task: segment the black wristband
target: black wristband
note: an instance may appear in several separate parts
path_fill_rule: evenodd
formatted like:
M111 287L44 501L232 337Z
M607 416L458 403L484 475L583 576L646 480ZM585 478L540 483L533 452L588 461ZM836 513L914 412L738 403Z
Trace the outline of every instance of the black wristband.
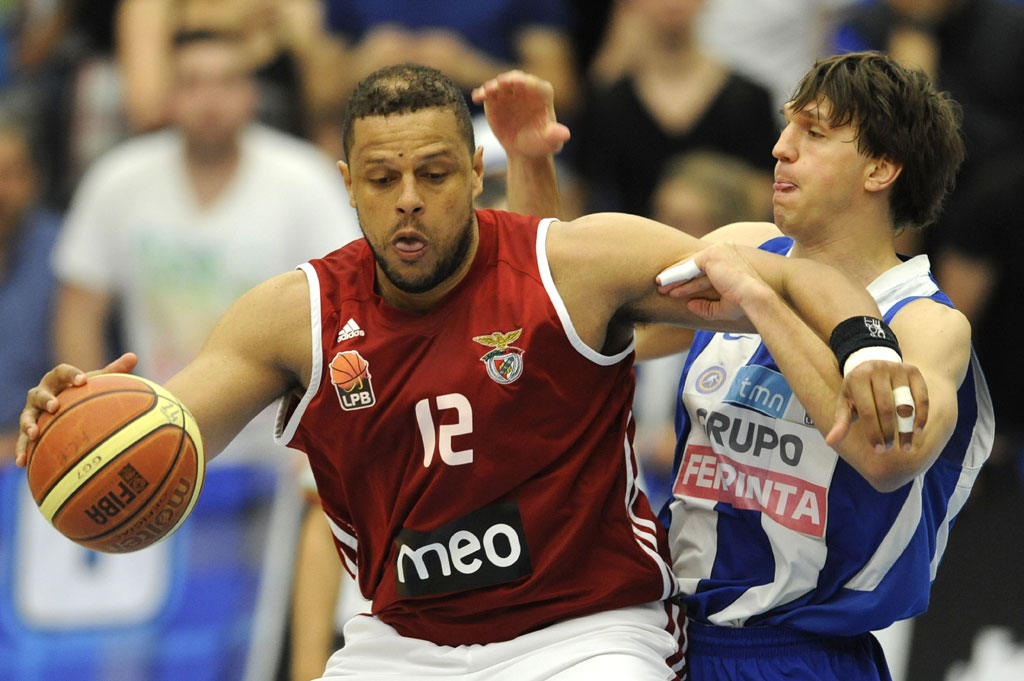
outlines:
M855 316L847 319L839 323L833 330L829 339L829 345L838 360L840 371L845 375L844 368L847 360L853 353L865 348L889 348L902 358L898 340L887 324L882 320L874 317L864 316Z

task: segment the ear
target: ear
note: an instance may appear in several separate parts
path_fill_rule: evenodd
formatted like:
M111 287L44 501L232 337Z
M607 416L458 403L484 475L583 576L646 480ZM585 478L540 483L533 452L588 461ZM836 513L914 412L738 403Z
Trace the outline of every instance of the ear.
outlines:
M890 188L899 176L902 170L902 165L886 157L879 157L871 160L866 168L865 187L866 191L881 191Z
M350 170L348 164L343 161L338 161L337 165L343 177L347 192L348 192L350 205L355 209L356 205L354 195L352 189L352 183Z
M473 171L474 175L473 184L473 197L475 198L481 194L483 189L484 166L483 157L483 147L479 145L473 155Z

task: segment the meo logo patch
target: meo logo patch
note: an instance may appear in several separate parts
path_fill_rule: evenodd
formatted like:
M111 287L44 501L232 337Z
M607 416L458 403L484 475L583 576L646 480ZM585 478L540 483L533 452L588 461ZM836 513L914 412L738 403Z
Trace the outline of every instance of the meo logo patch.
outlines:
M489 586L512 581L533 573L518 505L512 501L478 510L434 530L425 532L402 528L395 539L397 593L402 596L413 597L454 592Z

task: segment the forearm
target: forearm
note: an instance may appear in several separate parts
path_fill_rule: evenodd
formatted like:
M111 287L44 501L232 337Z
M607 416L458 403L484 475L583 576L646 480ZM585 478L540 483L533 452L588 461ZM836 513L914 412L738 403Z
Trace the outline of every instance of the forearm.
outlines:
M57 360L71 364L86 372L104 366L109 360L110 353L106 343L108 322L111 299L109 295L74 286L64 285L59 292L55 318L53 323L54 345Z
M822 337L824 331L847 318L859 315L879 317L876 305L873 312L865 310L860 294L848 297L837 296L843 289L827 289L827 280L815 279L820 290L802 289L793 296L793 303L807 310L813 307L820 308L807 316L813 317L819 329L812 329L780 295L766 287L757 295L749 295L742 306L794 393L821 434L826 437L838 420L836 408L844 386L844 379L832 350ZM841 440L832 445L837 454L879 491L891 491L906 483L930 456L920 448L916 436L913 453L899 453L899 447L890 448L895 442L886 442L884 451L877 448L883 446L880 440L873 444L870 434L877 426L877 415L871 414L868 418L857 420ZM872 385L876 408L880 407L878 390L889 391L890 376L885 375L884 384ZM893 363L894 367L903 368L903 364Z
M509 154L507 158L507 194L510 211L543 218L548 217L563 218L562 209L556 169L552 156L530 157L517 154Z
M843 320L856 316L881 317L877 304L865 288L834 268L807 259L787 258L783 262L780 280L777 290L819 337L827 342L833 329Z
M748 298L741 306L799 399L823 434L830 430L834 416L832 412L842 381L835 358L827 344L778 293L766 288L760 295Z

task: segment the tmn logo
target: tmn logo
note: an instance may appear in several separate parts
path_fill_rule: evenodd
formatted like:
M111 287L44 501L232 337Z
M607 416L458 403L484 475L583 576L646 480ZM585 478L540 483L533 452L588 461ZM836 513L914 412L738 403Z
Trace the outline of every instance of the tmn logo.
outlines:
M395 539L397 592L402 596L413 597L473 589L512 581L533 572L521 519L516 502L508 502L476 511L460 519L428 532L423 532L402 528Z

